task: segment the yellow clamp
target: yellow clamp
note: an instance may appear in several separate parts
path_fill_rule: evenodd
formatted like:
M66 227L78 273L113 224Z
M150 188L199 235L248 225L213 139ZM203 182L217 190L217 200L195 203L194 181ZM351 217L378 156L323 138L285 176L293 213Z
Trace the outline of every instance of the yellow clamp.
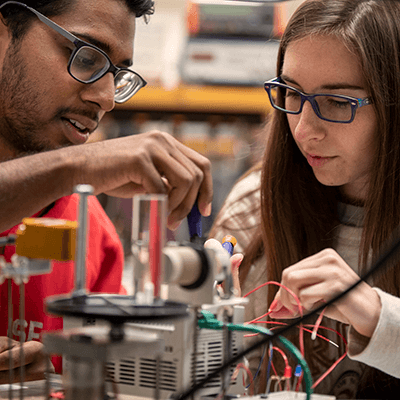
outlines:
M59 219L47 218L24 218L17 231L16 248L16 254L33 259L46 259L64 261L74 260L76 239L77 222Z

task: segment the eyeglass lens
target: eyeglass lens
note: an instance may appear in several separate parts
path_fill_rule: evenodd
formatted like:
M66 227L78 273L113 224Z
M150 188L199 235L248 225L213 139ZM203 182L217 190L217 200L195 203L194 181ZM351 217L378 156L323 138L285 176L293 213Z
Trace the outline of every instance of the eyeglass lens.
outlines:
M335 95L318 95L314 97L314 104L323 118L326 119L339 122L346 122L352 120L352 101ZM276 90L280 89L284 99L284 107L276 103L276 96L271 95L275 105L283 111L295 112L299 112L301 108L302 98L299 92L278 86L271 85L272 95Z
M83 46L77 50L70 64L70 73L77 79L86 83L91 83L103 76L108 70L110 66L109 60L101 53L95 49L87 46ZM134 95L141 88L141 80L136 74L127 70L121 70L114 76L115 92L115 102L124 102Z
M95 80L100 76L106 71L107 71L110 65L108 61L101 53L94 49L90 47L81 47L75 54L70 67L70 71L75 77L84 82L88 82L89 83Z
M141 79L137 75L132 72L127 71L123 70L118 72L114 79L115 83L116 92L115 93L115 102L123 102L127 100L131 97L142 87L142 83Z

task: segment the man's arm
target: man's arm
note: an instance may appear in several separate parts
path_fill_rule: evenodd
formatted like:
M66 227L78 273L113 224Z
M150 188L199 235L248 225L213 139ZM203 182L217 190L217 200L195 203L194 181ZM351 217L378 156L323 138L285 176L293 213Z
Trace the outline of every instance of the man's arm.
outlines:
M29 156L1 163L0 168L0 232L17 224L25 217L35 213L60 197L71 194L75 185L85 183L93 185L96 195L103 192L116 197L131 197L139 193L167 193L169 210L168 225L173 230L188 213L197 198L200 211L205 217L211 213L212 185L211 166L209 160L185 146L168 134L155 131L148 133L60 149Z

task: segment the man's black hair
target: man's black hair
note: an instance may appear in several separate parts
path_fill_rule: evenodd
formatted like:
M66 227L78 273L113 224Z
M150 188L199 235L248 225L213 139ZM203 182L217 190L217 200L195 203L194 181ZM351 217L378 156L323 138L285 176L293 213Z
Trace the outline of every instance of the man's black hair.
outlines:
M21 38L29 28L30 21L36 18L35 15L22 7L15 5L8 5L0 11L7 25L11 31L14 40ZM74 7L76 0L16 0L33 8L48 17L57 16L69 11L70 9ZM131 12L135 14L137 18L144 16L145 18L154 13L154 0L109 0L112 1L119 1L125 4ZM0 6L8 1L9 0L0 0Z

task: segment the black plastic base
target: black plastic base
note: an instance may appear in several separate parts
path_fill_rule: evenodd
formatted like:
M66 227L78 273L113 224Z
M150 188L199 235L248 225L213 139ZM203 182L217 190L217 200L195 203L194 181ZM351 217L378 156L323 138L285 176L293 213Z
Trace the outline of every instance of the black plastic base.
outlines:
M166 301L159 299L155 299L153 303L148 305L138 304L134 296L94 294L73 297L64 298L57 298L49 299L46 304L48 312L56 315L98 319L105 320L115 324L121 324L125 322L136 322L142 320L158 320L184 318L189 316L188 305L181 303L170 301Z

